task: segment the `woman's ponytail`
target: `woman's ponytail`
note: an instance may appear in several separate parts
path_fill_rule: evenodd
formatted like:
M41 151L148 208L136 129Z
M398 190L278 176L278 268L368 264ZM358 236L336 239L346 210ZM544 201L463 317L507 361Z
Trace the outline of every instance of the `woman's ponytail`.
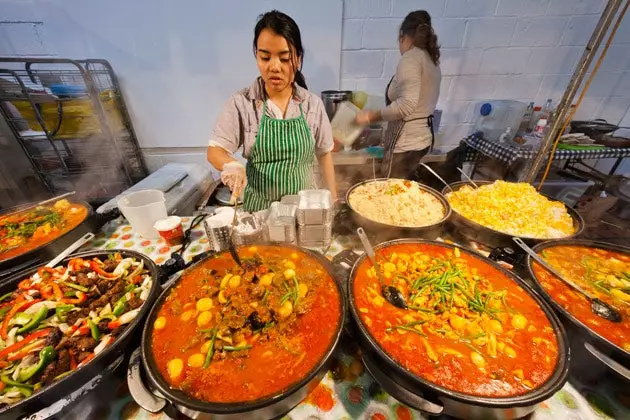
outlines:
M306 83L305 78L301 71L301 70L298 69L295 74L294 79L295 83L299 86L305 89L308 89Z
M402 36L403 35L411 37L413 41L413 45L427 52L435 65L439 65L440 52L437 37L431 24L431 19L429 13L423 10L418 10L408 14L401 25L400 31Z

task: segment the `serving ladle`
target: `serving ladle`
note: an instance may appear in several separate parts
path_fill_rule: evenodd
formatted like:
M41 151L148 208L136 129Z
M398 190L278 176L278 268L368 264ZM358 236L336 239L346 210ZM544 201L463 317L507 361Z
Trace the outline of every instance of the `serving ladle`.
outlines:
M364 249L373 266L374 266L377 277L381 286L381 294L388 302L397 307L403 309L407 309L407 303L405 298L399 290L393 286L386 285L381 271L376 259L375 252L363 228L359 226L357 233L362 243Z
M457 167L457 169L466 179L469 182L476 188L479 188L477 184L473 181L471 177L462 170L461 168Z
M565 283L589 299L591 303L591 311L596 315L612 322L621 322L622 317L619 311L610 305L594 296L572 281L568 279L561 274L543 259L520 238L514 236L513 240L539 264L543 266L548 271Z

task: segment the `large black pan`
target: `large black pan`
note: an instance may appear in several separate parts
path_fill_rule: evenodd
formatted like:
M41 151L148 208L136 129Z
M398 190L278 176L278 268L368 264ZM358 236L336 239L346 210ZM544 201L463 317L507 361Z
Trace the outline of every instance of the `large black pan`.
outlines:
M529 273L534 282L535 286L543 297L547 300L569 325L570 331L575 330L579 336L578 340L573 340L573 344L586 347L586 350L602 362L628 380L630 380L630 375L620 372L616 366L611 366L606 359L610 358L630 368L630 353L624 350L607 339L597 333L580 321L547 293L534 273L533 268L532 258L528 255L526 262ZM560 240L541 243L533 248L536 253L540 253L546 249L557 246L580 246L603 249L626 254L630 256L630 248L624 247L618 245L588 240ZM603 353L603 357L595 353ZM603 319L602 322L608 322Z
M186 269L178 279L170 283L158 298L149 315L143 331L141 349L143 371L149 386L144 385L139 365L140 361L137 352L130 362L128 374L128 382L131 393L137 403L148 411L153 412L164 410L171 413L175 410L192 418L233 419L261 419L278 418L285 414L302 401L321 380L329 368L329 363L340 338L345 319L345 300L341 285L335 275L335 271L331 263L322 255L287 244L260 244L300 250L319 262L322 268L334 281L340 297L340 318L335 328L335 333L326 352L320 361L306 376L283 392L254 401L241 403L211 403L192 398L183 392L170 387L158 370L151 351L151 340L154 322L163 303L172 290L189 271L215 257L227 253L225 251L200 261Z
M386 224L369 219L363 216L355 209L352 206L349 199L355 189L362 185L377 181L386 181L386 178L378 178L363 181L352 186L346 193L346 202L351 211L352 218L358 226L362 227L368 232L377 236L379 240L385 240L409 237L415 238L434 239L438 238L442 233L444 224L449 218L451 214L451 208L444 196L437 191L425 185L418 184L422 190L432 195L438 199L444 208L445 213L442 219L430 225L419 227L403 227Z
M87 208L88 212L84 220L75 228L56 238L31 250L16 256L4 260L0 260L0 283L6 277L28 267L38 264L44 263L52 259L86 233L94 231L96 227L96 222L93 209L88 203L81 201L69 199L70 203L82 205ZM17 212L32 204L26 204L12 208L0 213L0 217L12 213Z
M151 274L153 281L149 295L142 306L138 315L127 327L117 339L90 362L63 378L35 393L30 397L15 404L0 408L0 418L8 420L20 418L50 406L80 388L106 369L126 350L126 346L132 337L134 330L143 323L143 319L150 309L159 292L160 284L157 268L153 261L143 254L127 250L112 250L100 251L91 251L75 254L59 263L64 265L72 258L105 258L112 253L119 253L124 257L131 257L144 261L144 266ZM37 271L39 266L13 276L0 286L0 294L4 294L14 290L19 282Z
M457 234L492 248L496 248L515 247L512 238L516 235L512 235L486 227L471 220L458 213L453 209L449 222L455 230ZM577 211L569 207L566 207L568 213L573 220L573 225L575 229L574 234L561 239L568 239L576 237L583 232L585 225L584 221ZM463 181L451 184L442 190L442 194L446 194L452 191L456 191L466 185L471 185L470 182ZM551 239L541 239L521 236L521 239L530 246L546 241ZM492 184L494 181L474 181L478 186Z
M455 391L435 384L407 370L384 351L372 336L361 319L354 301L354 285L359 267L367 257L363 256L355 263L350 277L348 298L350 310L358 328L361 347L365 349L368 369L377 364L377 369L384 372L400 389L401 401L412 404L416 408L424 411L430 415L446 414L467 419L512 419L524 416L534 411L538 403L549 398L563 386L568 376L570 353L566 331L549 305L519 277L492 261L472 251L460 248L460 251L483 261L504 274L522 288L538 305L548 318L554 330L558 345L558 359L552 375L543 385L519 396L494 398L475 396ZM455 245L445 243L415 239L402 239L386 242L375 246L375 251L399 244L428 244L454 250ZM383 387L396 394L396 389L389 383L383 383ZM413 401L405 401L403 391L415 397ZM373 372L378 380L378 372Z

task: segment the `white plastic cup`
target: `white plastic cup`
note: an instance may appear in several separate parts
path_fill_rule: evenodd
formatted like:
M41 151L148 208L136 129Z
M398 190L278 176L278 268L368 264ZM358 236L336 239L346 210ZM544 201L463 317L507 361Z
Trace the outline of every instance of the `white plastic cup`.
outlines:
M118 200L118 208L131 225L133 230L145 238L150 239L160 238L158 231L154 228L154 224L158 221L167 217L164 193L158 190L142 190L127 195Z

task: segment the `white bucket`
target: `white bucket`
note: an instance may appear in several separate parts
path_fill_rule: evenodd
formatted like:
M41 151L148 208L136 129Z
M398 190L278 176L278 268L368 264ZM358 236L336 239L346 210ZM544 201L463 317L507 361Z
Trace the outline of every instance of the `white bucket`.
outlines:
M158 190L142 190L127 195L118 200L118 208L131 225L134 231L143 237L150 239L159 238L159 233L153 226L158 220L165 219L167 216L164 194Z

